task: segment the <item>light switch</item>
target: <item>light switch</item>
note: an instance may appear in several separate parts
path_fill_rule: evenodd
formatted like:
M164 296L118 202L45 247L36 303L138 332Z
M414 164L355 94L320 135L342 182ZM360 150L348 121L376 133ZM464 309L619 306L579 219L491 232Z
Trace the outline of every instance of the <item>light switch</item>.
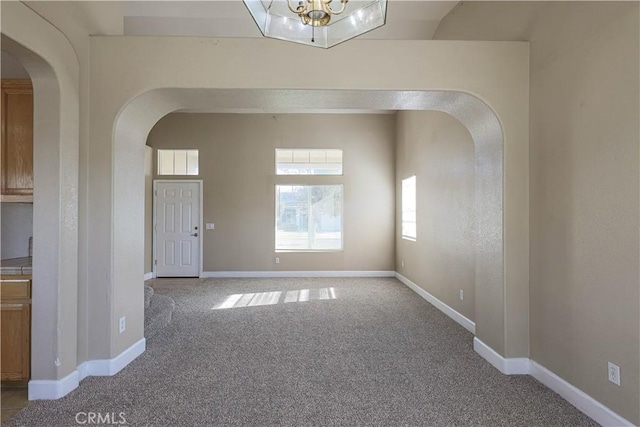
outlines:
M209 230L213 230L214 228L214 223L206 223L206 229Z

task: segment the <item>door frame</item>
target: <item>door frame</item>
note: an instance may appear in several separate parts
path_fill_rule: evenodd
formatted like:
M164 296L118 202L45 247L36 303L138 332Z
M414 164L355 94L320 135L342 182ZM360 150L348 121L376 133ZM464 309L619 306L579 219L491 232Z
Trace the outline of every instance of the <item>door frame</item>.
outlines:
M203 242L204 238L203 227L203 180L185 179L153 179L153 189L152 228L153 230L152 235L152 277L157 278L157 194L157 183L197 183L199 188L199 219L198 224L199 238L198 277L203 278Z

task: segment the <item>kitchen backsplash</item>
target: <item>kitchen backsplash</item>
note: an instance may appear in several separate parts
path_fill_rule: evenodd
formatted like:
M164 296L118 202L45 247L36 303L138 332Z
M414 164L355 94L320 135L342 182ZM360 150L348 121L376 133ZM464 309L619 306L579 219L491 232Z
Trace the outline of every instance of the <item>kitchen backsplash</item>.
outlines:
M29 256L31 252L29 243L29 239L33 234L33 205L28 203L0 203L1 215L1 240L0 244L1 248L1 259L7 259L25 257Z

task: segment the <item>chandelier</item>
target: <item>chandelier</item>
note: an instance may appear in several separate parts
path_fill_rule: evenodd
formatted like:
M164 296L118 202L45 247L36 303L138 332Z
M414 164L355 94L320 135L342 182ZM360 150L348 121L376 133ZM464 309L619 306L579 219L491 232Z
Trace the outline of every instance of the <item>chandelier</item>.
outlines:
M287 0L288 7L292 12L297 14L301 19L302 23L306 25L312 25L316 27L325 26L329 24L332 15L338 15L344 12L348 0L341 0L341 8L335 11L331 8L330 4L332 0L311 0L299 1L298 5L295 9L292 5L291 0Z
M386 17L386 10L387 0L243 0L246 6L264 36L324 48L328 48L384 25Z

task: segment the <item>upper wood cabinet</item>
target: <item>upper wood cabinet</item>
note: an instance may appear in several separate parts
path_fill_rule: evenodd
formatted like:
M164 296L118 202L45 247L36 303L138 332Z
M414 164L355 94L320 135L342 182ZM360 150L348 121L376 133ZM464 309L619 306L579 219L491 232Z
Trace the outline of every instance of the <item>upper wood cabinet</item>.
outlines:
M1 170L1 202L33 202L33 92L31 80L15 80L3 79L1 83L1 148L0 152Z

